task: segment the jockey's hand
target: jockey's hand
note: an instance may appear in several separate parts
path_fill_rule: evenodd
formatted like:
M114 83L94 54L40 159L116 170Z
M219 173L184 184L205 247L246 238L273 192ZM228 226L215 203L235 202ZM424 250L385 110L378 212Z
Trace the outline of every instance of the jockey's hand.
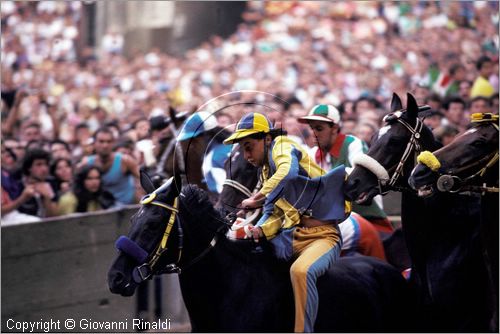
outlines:
M259 242L259 238L262 238L264 235L261 227L251 226L247 227L252 235L252 239L253 238L255 242Z
M249 198L244 200L241 202L241 207L244 209L254 209L258 207L260 203L254 199L253 198Z
M262 206L264 199L265 201L265 196L258 192L257 193L253 195L253 196L246 199L241 202L241 207L244 209L254 209L259 207Z

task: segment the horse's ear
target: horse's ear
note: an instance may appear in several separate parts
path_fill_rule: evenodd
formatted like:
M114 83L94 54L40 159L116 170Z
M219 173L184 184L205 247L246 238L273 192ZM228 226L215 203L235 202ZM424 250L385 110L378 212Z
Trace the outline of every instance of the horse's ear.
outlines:
M176 109L174 107L170 106L169 107L169 114L170 118L174 123L176 120Z
M390 108L391 112L394 112L402 109L402 103L400 98L394 91L393 94L391 102L391 106Z
M147 173L142 169L140 171L140 181L141 185L147 194L152 193L155 189L153 182Z
M178 113L176 109L170 106L169 109L169 114L170 116L172 121L177 129L178 129L182 126L184 122L188 117L190 115L188 111L179 112Z
M419 110L416 99L415 98L412 94L408 93L407 94L407 114L410 119L416 119L418 115Z

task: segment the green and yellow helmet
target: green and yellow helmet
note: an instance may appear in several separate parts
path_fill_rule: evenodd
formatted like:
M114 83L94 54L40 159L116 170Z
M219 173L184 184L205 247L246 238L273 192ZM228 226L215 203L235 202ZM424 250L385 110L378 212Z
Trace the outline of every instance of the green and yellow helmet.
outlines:
M258 133L269 133L274 129L271 123L267 117L259 113L255 112L244 115L238 123L237 122L236 130L231 136L224 140L224 144L229 145L239 141L251 135Z

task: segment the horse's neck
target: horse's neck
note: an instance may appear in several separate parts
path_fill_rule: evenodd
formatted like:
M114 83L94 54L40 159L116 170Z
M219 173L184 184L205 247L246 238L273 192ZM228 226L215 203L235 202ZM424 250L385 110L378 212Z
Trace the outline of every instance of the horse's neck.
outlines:
M439 193L430 198L422 199L412 193L403 193L402 200L402 225L408 249L415 269L422 275L427 276L430 267L439 265L443 266L441 271L444 275L448 269L466 265L472 262L466 262L463 258L474 258L480 262L481 255L480 248L472 245L472 239L476 246L479 235L479 205L478 198L445 193ZM431 274L440 275L436 267ZM450 263L448 257L453 254L454 259Z
M183 142L181 145L182 149L185 159L185 170L187 179L190 184L195 184L202 189L207 190L206 184L202 182L204 178L202 168L203 161L208 144L206 141L205 136L200 136L188 142Z
M288 268L283 269L274 259L267 256L258 256L250 254L254 243L250 241L244 243L245 247L227 239L222 235L224 231L219 231L217 242L213 247L207 248L216 232L222 225L221 218L200 190L192 187L183 189L179 218L184 227L184 240L183 259L180 266L185 268L179 277L184 300L193 325L193 331L234 331L238 330L257 331L271 330L276 331L288 331L281 326L282 320L276 318L273 308L280 304L281 309L289 309L291 315L294 307L284 303L286 293L291 293ZM247 311L242 313L242 309L250 311L255 319L250 322ZM275 323L274 327L268 323ZM234 307L237 302L239 307Z
M237 249L235 245L230 246L230 241L222 238L206 256L179 276L183 296L193 327L193 331L205 331L224 330L233 331L238 328L242 329L249 328L245 312L241 312L241 308L247 310L255 315L255 328L270 328L265 318L273 304L261 305L263 296L280 302L288 276L288 270L280 270L273 266L265 259L259 259L250 254L240 253L248 250ZM238 303L239 307L235 309L234 304Z
M172 154L174 142L172 142L173 138L167 141L165 140L161 145L160 149L156 158L157 160L157 166L156 173L163 173L168 177L172 176L174 168L173 163L173 154Z
M419 255L419 249L423 246L419 236L426 237L422 235L421 230L423 222L427 221L428 215L424 201L415 194L410 192L402 192L401 209L401 218L402 228L405 238L408 250L413 263Z

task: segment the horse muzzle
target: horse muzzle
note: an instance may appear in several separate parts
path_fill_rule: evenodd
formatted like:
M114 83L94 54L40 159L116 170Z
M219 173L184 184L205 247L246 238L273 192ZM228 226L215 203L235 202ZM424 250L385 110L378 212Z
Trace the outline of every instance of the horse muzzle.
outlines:
M411 188L417 191L419 197L425 198L430 196L434 193L436 181L437 181L439 174L433 171L427 166L423 164L418 164L414 169L409 177L408 182Z
M116 294L123 296L128 297L133 295L137 286L137 284L130 279L123 273L117 270L111 269L108 275L108 285L111 293Z

